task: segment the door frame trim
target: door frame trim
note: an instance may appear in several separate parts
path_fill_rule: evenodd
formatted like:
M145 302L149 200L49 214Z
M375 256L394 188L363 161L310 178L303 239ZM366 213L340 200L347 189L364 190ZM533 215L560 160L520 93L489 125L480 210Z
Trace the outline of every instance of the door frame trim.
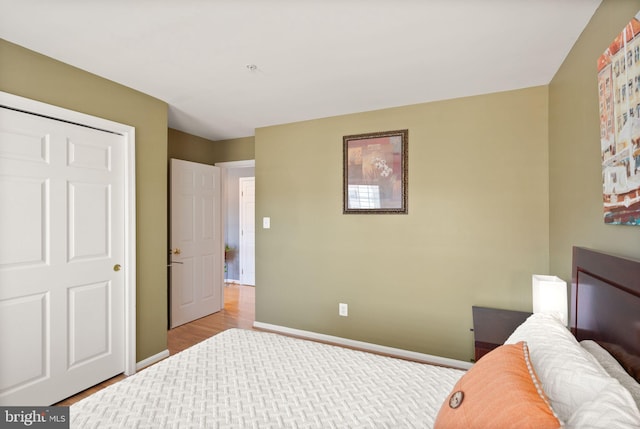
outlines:
M245 263L242 257L246 257L246 247L242 245L244 242L244 235L242 234L239 241L240 243L238 256L239 258L239 280L241 284L255 286L255 251L254 254L254 273L253 284L245 282L247 279L244 274ZM244 226L243 220L244 208L244 202L243 187L242 183L251 180L254 184L255 189L255 174L254 176L240 177L239 179L239 201L240 205L239 210L239 218L238 223L241 228ZM254 227L254 240L253 244L255 250L255 224ZM254 192L254 208L255 206L255 190Z
M4 106L43 116L87 126L122 135L124 139L124 156L125 160L124 171L125 176L124 195L125 218L124 227L124 264L125 268L124 275L125 300L124 304L125 318L124 329L125 341L124 372L127 376L136 373L136 180L135 157L135 128L131 126L53 105L0 91L0 104Z
M227 218L228 194L227 190L228 184L228 172L230 169L251 167L255 167L256 163L255 159L249 159L247 160L220 162L215 163L214 165L221 168L221 186L223 191L221 207L222 213L223 233L225 236L225 243L226 241L226 228L228 220ZM223 301L224 303L224 294L222 296ZM223 289L222 293L224 293ZM254 176L255 178L255 171Z

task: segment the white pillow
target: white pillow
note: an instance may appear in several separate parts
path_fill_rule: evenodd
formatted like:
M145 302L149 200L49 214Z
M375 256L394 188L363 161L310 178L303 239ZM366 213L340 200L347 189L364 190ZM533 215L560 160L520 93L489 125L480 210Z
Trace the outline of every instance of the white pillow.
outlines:
M531 361L555 412L563 422L569 422L574 414L587 403L597 400L601 392L608 388L612 381L620 385L607 374L594 357L582 348L575 338L559 319L549 314L536 313L531 316L515 330L505 343L510 344L525 340L529 345Z
M584 404L578 408L567 422L566 429L627 429L640 428L640 415L629 392L613 378L609 378L610 382L598 395L597 398Z
M600 364L609 375L617 380L629 391L637 406L640 410L640 385L634 378L629 375L615 358L606 350L593 340L583 340L579 344L592 355Z

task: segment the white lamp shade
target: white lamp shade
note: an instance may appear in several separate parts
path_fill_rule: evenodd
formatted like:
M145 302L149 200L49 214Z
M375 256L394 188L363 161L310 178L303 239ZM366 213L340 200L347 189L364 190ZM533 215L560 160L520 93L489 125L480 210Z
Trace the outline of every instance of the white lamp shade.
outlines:
M566 326L568 323L568 313L567 286L566 282L556 276L540 275L533 275L532 280L533 313L542 313L553 314L560 318Z

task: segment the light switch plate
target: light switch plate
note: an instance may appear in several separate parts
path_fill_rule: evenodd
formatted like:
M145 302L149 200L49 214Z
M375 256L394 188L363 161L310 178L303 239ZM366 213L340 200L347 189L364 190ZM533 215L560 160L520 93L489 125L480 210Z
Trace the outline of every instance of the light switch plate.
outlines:
M270 217L263 217L263 229L269 229L270 227Z
M347 317L348 315L348 304L344 303L339 303L339 316Z

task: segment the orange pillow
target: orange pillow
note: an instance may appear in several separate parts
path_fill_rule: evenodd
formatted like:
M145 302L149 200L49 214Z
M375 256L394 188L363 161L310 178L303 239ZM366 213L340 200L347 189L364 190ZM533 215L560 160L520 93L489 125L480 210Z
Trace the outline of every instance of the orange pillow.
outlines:
M457 382L451 393L443 403L436 419L434 429L483 428L537 429L558 428L562 425L551 408L529 359L528 347L524 341L519 343L500 346L484 356Z

